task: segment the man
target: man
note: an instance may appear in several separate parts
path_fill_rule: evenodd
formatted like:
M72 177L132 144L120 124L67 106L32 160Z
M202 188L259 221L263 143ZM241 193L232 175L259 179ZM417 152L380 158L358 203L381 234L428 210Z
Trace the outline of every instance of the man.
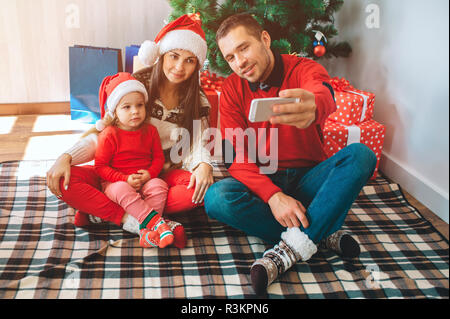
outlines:
M309 59L277 54L271 51L271 38L251 15L240 14L227 18L218 30L216 40L223 55L234 72L224 83L220 106L221 128L226 156L233 152L233 161L225 162L232 177L214 184L205 195L205 208L209 216L272 244L278 244L252 265L251 272L252 284L257 294L262 294L275 279L298 261L307 261L317 250L317 245L321 242L345 256L354 257L360 254L359 245L351 236L339 231L353 202L374 171L376 163L375 154L363 144L354 144L342 150L328 160L323 150L323 127L326 119L336 108L333 89L329 83L330 78L325 69L317 63ZM236 133L253 129L256 135L256 148L268 152L273 144L277 145L278 171L273 174L263 174L261 157L253 158L248 150L252 145L238 143L239 136L230 136L230 128ZM248 120L250 105L254 98L285 97L298 98L300 102L274 106L273 112L284 115L272 117L268 122L252 123Z

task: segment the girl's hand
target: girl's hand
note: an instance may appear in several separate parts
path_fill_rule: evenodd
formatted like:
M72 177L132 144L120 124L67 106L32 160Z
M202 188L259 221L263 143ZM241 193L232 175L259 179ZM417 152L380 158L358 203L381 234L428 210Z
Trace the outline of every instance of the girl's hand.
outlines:
M202 203L207 190L214 183L213 174L213 170L211 166L205 163L201 163L194 171L192 174L189 186L188 185L187 189L191 189L195 184L195 189L192 201L194 204Z
M46 174L47 185L49 189L57 198L61 198L62 194L60 188L60 179L64 176L64 187L66 191L69 185L71 173L71 156L68 154L62 154L56 161Z
M150 173L146 170L139 170L137 173L137 175L140 175L141 183L141 185L143 185L148 182L151 178L151 177Z
M137 191L139 191L140 190L142 185L141 184L141 178L140 174L132 174L128 176L127 183Z

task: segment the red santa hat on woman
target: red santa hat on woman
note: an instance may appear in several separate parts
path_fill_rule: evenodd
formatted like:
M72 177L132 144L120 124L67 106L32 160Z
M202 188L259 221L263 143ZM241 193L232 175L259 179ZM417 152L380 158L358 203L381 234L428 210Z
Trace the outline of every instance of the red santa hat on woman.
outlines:
M138 54L141 63L147 66L151 66L156 63L159 57L172 50L179 49L183 49L191 52L197 57L200 64L202 67L206 59L207 47L205 34L201 26L200 14L192 14L190 15L184 15L164 27L157 36L154 42L150 41L146 41L142 44Z
M128 93L139 92L143 94L147 104L148 100L148 94L144 85L130 74L125 72L122 72L115 75L105 77L99 89L99 100L101 115L101 120L97 121L96 125L97 131L103 131L105 127L103 120L107 115L114 119L114 112L121 99Z

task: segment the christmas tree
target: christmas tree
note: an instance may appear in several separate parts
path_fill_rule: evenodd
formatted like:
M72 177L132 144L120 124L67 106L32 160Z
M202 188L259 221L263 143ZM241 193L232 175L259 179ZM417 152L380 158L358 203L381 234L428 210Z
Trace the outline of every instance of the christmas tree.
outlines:
M209 0L170 0L173 11L170 17L171 21L185 14L200 13L208 45L208 54L209 68L214 71L227 76L232 72L222 55L215 40L216 32L223 21L230 16L239 13L251 13L255 18L272 37L272 48L282 54L293 54L314 59L336 57L348 57L351 52L351 46L346 42L332 42L331 39L337 36L338 32L334 25L334 14L343 6L343 0L287 0L283 1L273 0L227 0L223 1Z

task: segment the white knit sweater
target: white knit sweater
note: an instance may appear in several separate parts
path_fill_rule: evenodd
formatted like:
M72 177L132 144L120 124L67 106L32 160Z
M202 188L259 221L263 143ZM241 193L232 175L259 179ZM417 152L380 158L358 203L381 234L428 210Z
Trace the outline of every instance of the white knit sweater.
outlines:
M158 116L152 116L150 123L156 127L160 136L163 150L168 152L177 142L176 137L178 137L179 127L170 120L180 112L178 108L171 110L167 109L160 100L156 100L157 105L160 106ZM203 117L199 126L198 124L198 131L193 133L196 138L193 142L192 152L182 160L182 168L191 172L197 168L200 163L205 163L212 166L211 161L211 154L205 147L208 141L202 141L202 133L207 127L207 120ZM72 165L80 165L94 160L97 146L98 135L93 133L77 142L76 144L65 152L72 156ZM209 100L201 93L202 107L210 107ZM166 158L166 169L170 164L170 158Z

